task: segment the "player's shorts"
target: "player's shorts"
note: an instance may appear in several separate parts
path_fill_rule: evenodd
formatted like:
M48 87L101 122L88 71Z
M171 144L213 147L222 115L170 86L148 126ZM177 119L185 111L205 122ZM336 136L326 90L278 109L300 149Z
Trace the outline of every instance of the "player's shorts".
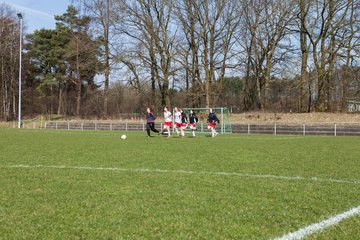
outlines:
M181 127L181 123L175 122L175 126L177 127Z
M190 128L195 129L196 127L196 123L192 123L191 125L190 123Z
M164 126L168 126L171 127L172 123L173 122L164 122Z
M208 127L211 128L215 128L216 126L216 124L214 123L208 123Z
M187 124L185 123L181 123L181 127L184 128L188 127L187 126Z

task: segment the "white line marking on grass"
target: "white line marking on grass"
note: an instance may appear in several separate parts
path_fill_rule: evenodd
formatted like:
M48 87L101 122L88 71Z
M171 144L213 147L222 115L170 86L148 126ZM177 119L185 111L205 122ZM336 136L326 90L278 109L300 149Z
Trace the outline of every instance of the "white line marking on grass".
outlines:
M2 168L44 168L67 169L88 170L95 171L93 170L110 171L133 172L148 173L146 172L155 173L177 174L200 175L228 176L233 176L253 178L275 179L284 180L309 181L332 183L360 184L360 180L339 179L327 178L308 177L294 176L266 175L254 174L247 173L225 172L214 172L198 171L176 170L157 169L137 168L128 168L100 167L78 166L51 165L9 165L7 166L0 166Z
M298 136L280 137L260 137L244 135L245 136L231 136L227 139L233 139L233 138L237 139L250 140L283 140L300 139L308 139L309 137ZM219 138L222 139L224 138Z
M355 215L356 215L360 214L360 206L351 209L340 214L331 217L325 220L318 223L313 224L294 232L290 233L278 238L275 238L275 240L298 240L317 232L324 230L324 229L337 224L342 221Z
M207 140L210 139L213 141L218 139L222 140L227 139L231 139L254 140L278 140L307 139L311 137L327 137L325 136L321 136L311 135L307 136L297 135L283 135L279 134L278 137L261 137L258 135L252 135L235 133L230 135L226 136L226 134L221 137L214 138L203 136L207 135L211 136L211 132L201 132L196 133L202 137L197 139L203 139ZM30 133L33 132L42 132L54 134L58 134L81 135L88 135L105 136L118 137L122 133L127 131L123 130L117 130L113 131L107 130L100 130L96 131L94 130L90 130L70 129L72 130L61 129L57 130L53 129L29 129L23 130L22 128L22 132ZM146 134L143 136L131 136L131 138L145 138ZM135 133L140 133L143 131L129 131ZM188 135L187 135L189 139L194 139ZM269 136L273 134L262 134ZM178 139L176 136L172 138ZM161 138L165 136L160 136Z

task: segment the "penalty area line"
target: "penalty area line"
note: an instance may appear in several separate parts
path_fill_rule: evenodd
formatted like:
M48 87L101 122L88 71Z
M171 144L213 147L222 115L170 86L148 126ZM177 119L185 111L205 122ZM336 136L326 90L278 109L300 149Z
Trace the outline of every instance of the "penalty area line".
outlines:
M327 228L337 224L344 220L353 216L358 215L360 214L360 205L349 210L334 216L322 221L297 230L297 231L286 234L281 237L276 238L273 240L299 240L310 235L323 230Z
M273 179L293 181L311 181L316 182L335 183L356 184L360 184L360 180L339 179L329 178L308 177L294 176L285 176L265 174L261 175L262 174L241 173L233 172L216 172L198 171L176 170L159 169L137 168L127 168L105 167L76 166L54 165L4 165L0 167L1 168L33 168L72 169L80 170L99 171L111 171L128 172L151 173L176 174L198 175L219 176L234 176L248 178L254 178Z

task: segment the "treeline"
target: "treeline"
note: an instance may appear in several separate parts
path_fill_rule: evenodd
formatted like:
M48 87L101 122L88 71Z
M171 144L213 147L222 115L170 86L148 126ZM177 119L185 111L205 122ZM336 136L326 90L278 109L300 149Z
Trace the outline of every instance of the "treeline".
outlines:
M346 111L349 102L360 102L360 56L359 25L360 0L216 0L78 0L62 16L55 16L56 29L41 29L25 36L23 69L24 89L23 113L27 115L50 114L85 117L109 117L121 114L143 112L144 106L155 106L159 111L164 105L193 107L222 106L230 107L235 111L259 110L305 112L316 111ZM2 3L0 7L1 109L0 118L7 120L16 118L19 33L19 22L13 9Z

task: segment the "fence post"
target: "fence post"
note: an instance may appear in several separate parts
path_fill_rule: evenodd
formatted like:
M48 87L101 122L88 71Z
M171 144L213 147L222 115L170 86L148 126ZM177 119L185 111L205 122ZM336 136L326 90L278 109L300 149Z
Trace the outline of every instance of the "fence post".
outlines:
M97 130L97 122L95 122L95 130Z
M56 121L55 125L56 131L58 128L58 123Z
M277 135L277 126L275 122L274 127L274 135Z
M161 130L163 130L163 123L161 123L160 126L161 126Z
M248 122L248 134L250 134L250 124Z
M146 124L142 123L143 127L143 129L142 127L144 133L145 130L145 125Z
M128 131L128 123L126 121L126 129L124 130Z
M83 123L81 123L81 130L84 130L83 125Z
M33 129L37 128L36 127L36 123L34 121L33 123Z
M47 122L45 122L44 128L47 129Z
M110 123L110 131L112 131L112 123Z
M203 123L201 123L201 132L204 132L203 127Z
M335 124L334 127L334 136L337 136L337 124Z
M67 125L68 130L70 130L70 124L68 120Z
M305 124L303 124L303 135L305 136L306 135L306 131Z

